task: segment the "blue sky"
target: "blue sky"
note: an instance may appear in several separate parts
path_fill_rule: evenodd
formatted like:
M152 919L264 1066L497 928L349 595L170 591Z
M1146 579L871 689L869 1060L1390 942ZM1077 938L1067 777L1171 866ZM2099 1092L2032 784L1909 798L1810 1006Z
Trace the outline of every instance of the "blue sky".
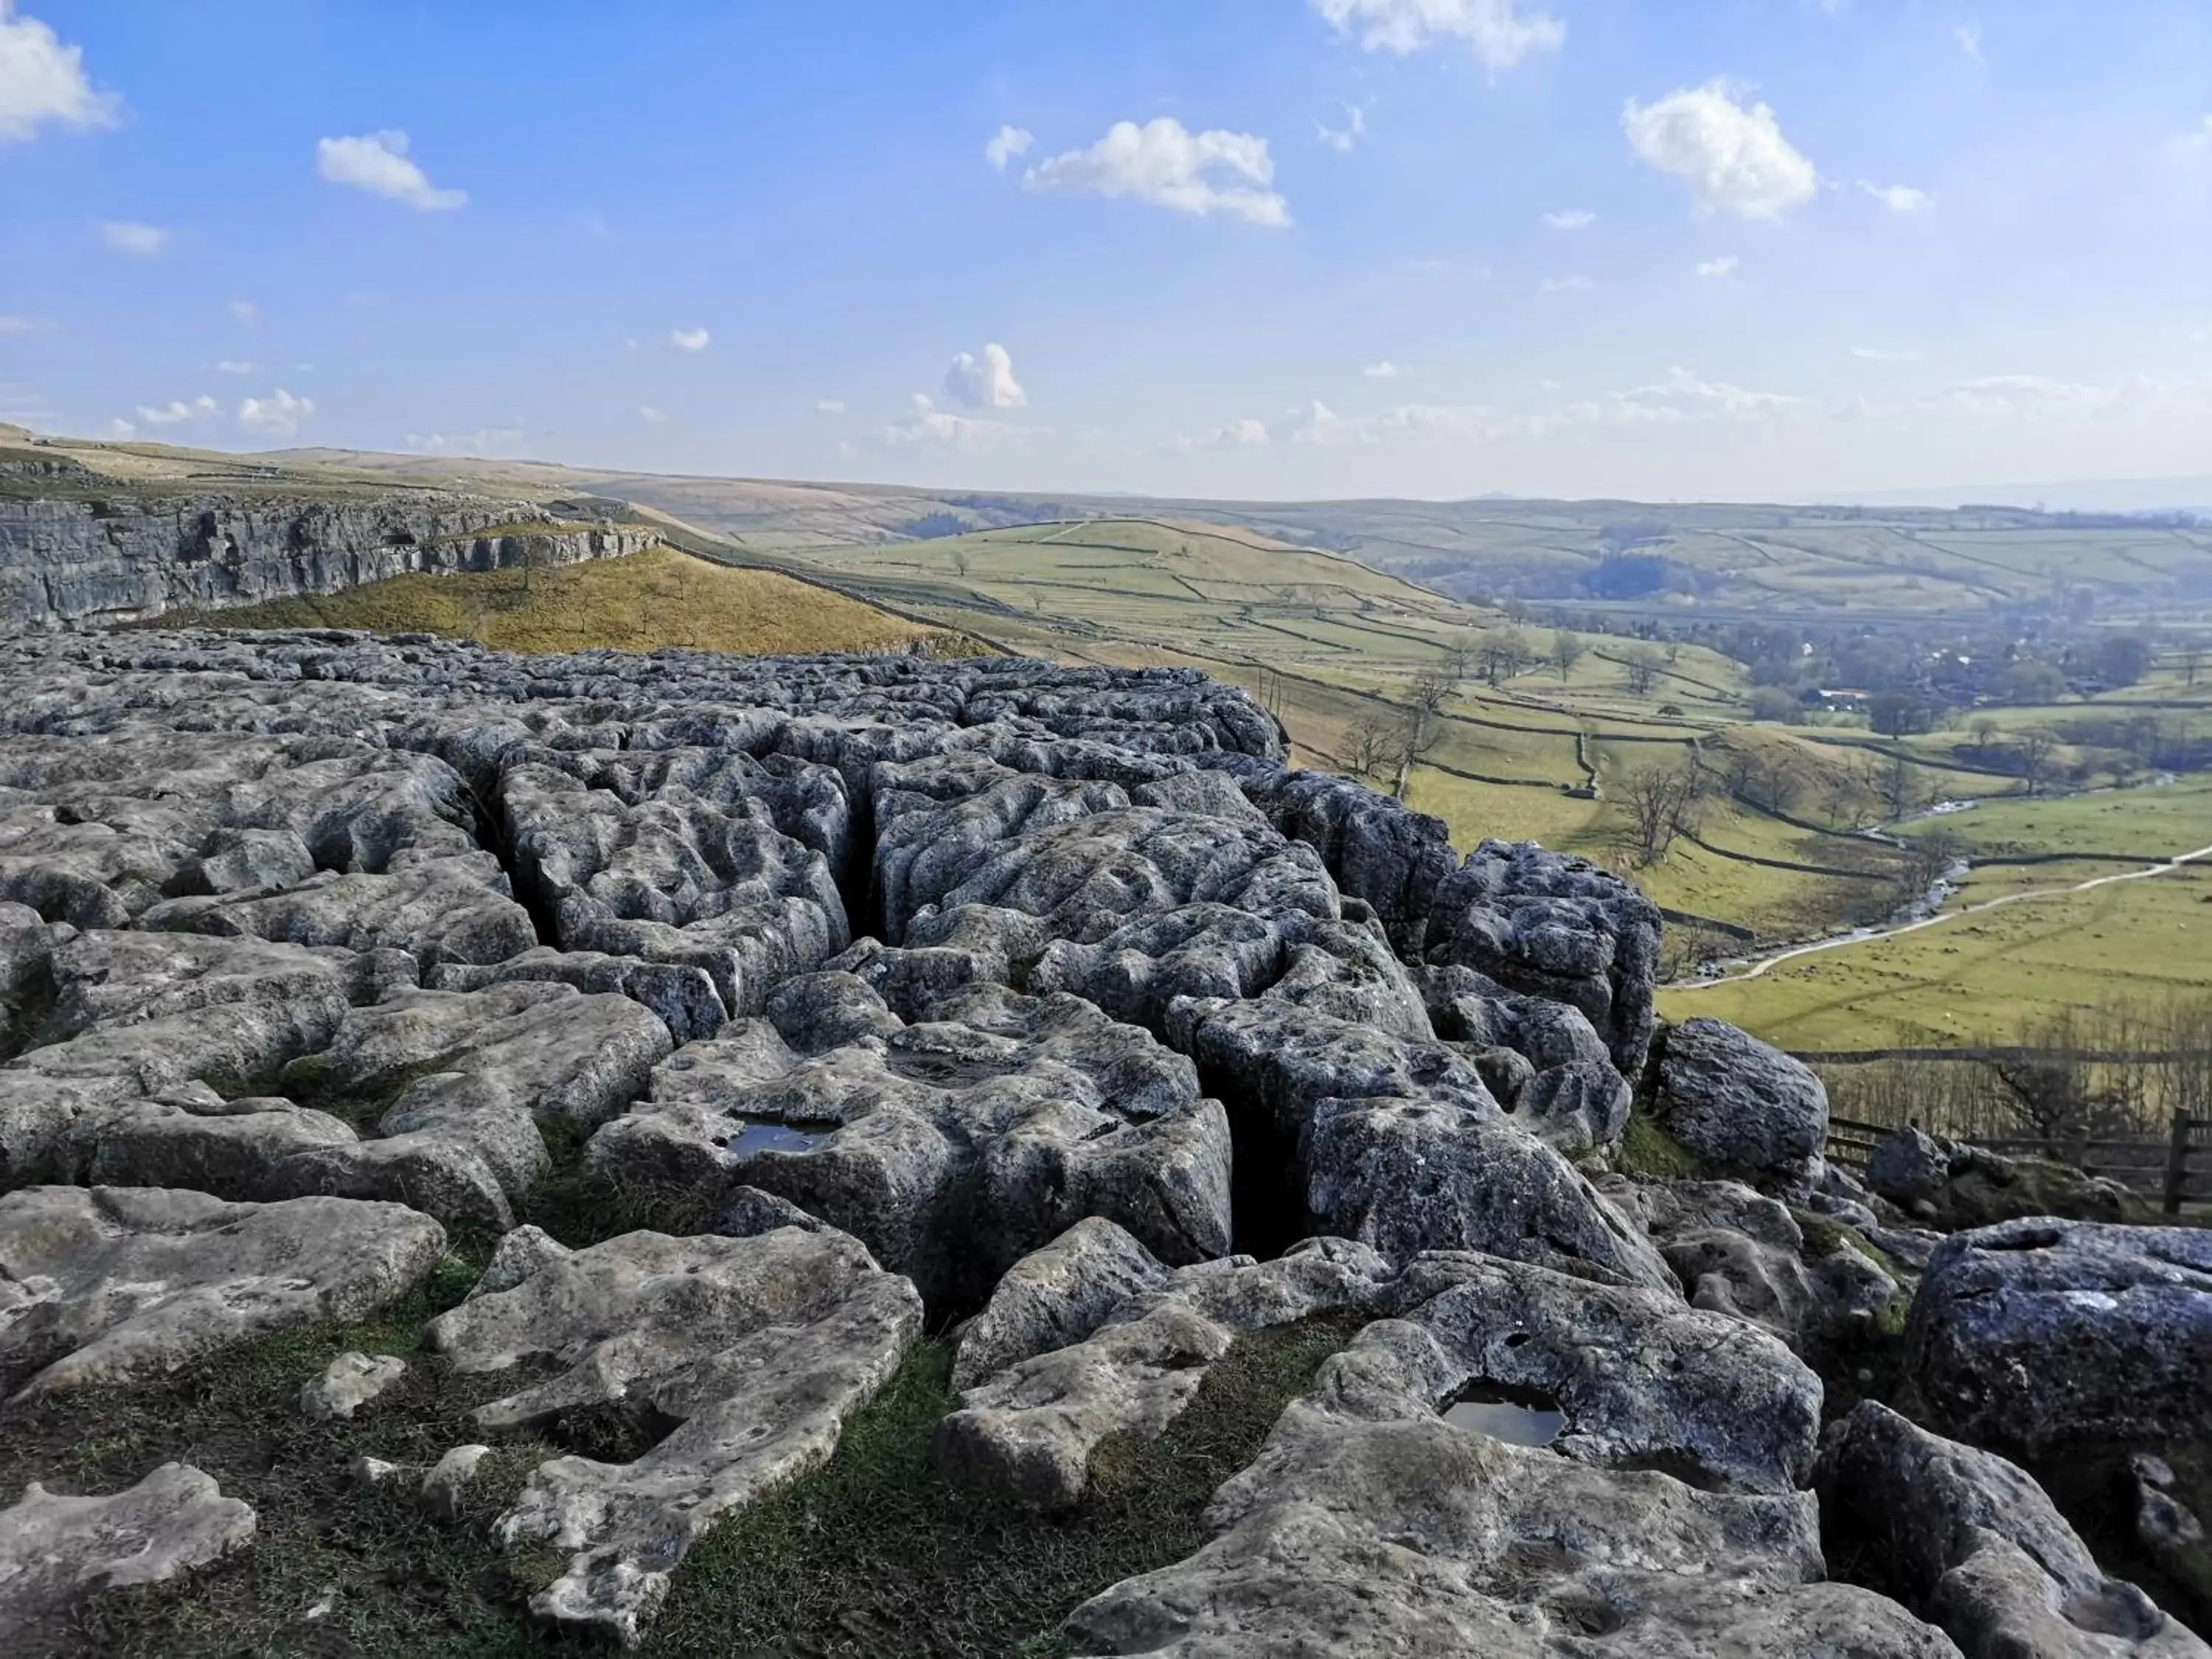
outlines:
M1689 0L985 0L586 5L555 0L0 0L0 419L234 448L316 443L768 476L1263 496L1366 494L1802 497L1956 484L2212 473L2212 8L2201 1Z

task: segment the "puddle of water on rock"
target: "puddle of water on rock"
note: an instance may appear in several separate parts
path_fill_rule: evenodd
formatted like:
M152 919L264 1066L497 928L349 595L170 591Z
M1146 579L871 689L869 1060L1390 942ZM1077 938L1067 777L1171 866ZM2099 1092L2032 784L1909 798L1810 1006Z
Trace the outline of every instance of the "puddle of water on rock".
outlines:
M745 1127L728 1142L728 1150L734 1157L744 1158L769 1152L799 1152L808 1151L826 1142L833 1131L811 1132L795 1128L785 1124L768 1121L748 1121Z
M1471 1385L1442 1411L1444 1420L1454 1426L1487 1435L1511 1445L1541 1448L1557 1438L1565 1427L1565 1418L1553 1400L1537 1392L1478 1382Z

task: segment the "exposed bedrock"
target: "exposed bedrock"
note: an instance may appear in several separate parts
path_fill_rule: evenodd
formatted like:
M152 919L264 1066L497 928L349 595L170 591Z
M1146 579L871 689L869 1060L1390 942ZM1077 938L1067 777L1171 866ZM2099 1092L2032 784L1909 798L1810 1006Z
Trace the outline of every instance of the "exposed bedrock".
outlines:
M1270 1200L1266 1177L1276 1182L1273 1202L1296 1210L1299 1230L1361 1241L1401 1263L1424 1250L1466 1249L1537 1263L1607 1282L1673 1289L1675 1279L1656 1252L1553 1144L1553 1139L1579 1150L1592 1145L1589 1125L1577 1117L1508 1113L1491 1094L1473 1057L1443 1042L1409 1039L1278 1002L1193 999L1175 1003L1167 1020L1171 1041L1194 1056L1206 1086L1229 1103L1240 1142L1267 1166L1243 1187L1255 1206Z
M1954 1236L1937 1249L1922 1279L1906 1330L1911 1369L1936 1423L1978 1443L2040 1455L2074 1443L2114 1441L2148 1443L2212 1437L2212 1234L2199 1229L2113 1226L2042 1218L2019 1220Z
M1429 963L1470 967L1511 990L1567 1004L1581 1011L1604 1040L1617 1068L1632 1081L1642 1070L1655 1025L1653 1007L1662 921L1656 907L1634 887L1583 859L1548 852L1535 843L1486 841L1438 887L1425 942Z
M2136 1586L2109 1576L2033 1478L2000 1456L1935 1436L1875 1401L1865 1401L1837 1425L1822 1450L1818 1474L1825 1525L1860 1542L1862 1572L1944 1627L1968 1659L2205 1659L2212 1649L2160 1609Z
M1468 1251L1423 1255L1401 1271L1372 1250L1343 1240L1310 1239L1271 1262L1237 1257L1168 1273L1096 1223L1018 1266L963 1336L958 1376L976 1377L939 1433L939 1463L953 1480L1045 1508L1067 1507L1084 1493L1091 1454L1113 1434L1158 1437L1194 1397L1206 1370L1240 1334L1319 1315L1352 1316L1371 1320L1316 1384L1339 1411L1368 1418L1440 1411L1464 1398L1534 1403L1553 1414L1553 1450L1594 1464L1665 1469L1703 1489L1788 1493L1807 1482L1821 1401L1820 1382L1776 1338L1729 1316L1689 1310L1664 1292L1611 1287ZM1121 1285L1133 1287L1116 1307L1103 1304Z
M1812 1493L1706 1492L1661 1472L1605 1468L1446 1420L1433 1399L1357 1388L1358 1348L1325 1364L1313 1393L1286 1408L1255 1463L1219 1488L1206 1516L1221 1534L1185 1561L1118 1584L1077 1609L1066 1626L1079 1655L1176 1653L1194 1659L1252 1659L1287 1653L1335 1658L1575 1659L1610 1652L1671 1659L1955 1659L1958 1650L1942 1633L1877 1593L1824 1580Z
M1658 1124L1711 1170L1801 1193L1808 1191L1826 1140L1828 1109L1825 1087L1808 1066L1717 1018L1697 1018L1668 1028L1658 1035L1646 1084L1645 1108Z
M0 1389L19 1399L167 1374L231 1344L291 1327L353 1322L398 1299L434 1267L445 1248L445 1233L435 1220L400 1205L308 1197L268 1205L230 1204L195 1192L142 1188L39 1187L0 1196Z
M539 556L561 564L624 555L654 544L659 538L642 526L586 527L556 522L544 506L445 491L398 491L359 501L264 494L138 495L128 490L74 497L0 498L0 610L17 629L56 629L149 619L178 608L213 609L300 594L325 593L411 573L493 569Z
M1811 1231L1785 1204L1732 1181L1684 1181L1638 1183L1614 1176L1598 1185L1652 1237L1695 1307L1735 1316L1766 1328L1817 1364L1899 1324L1910 1301L1910 1291L1876 1255L1838 1224L1810 1216Z
M650 1097L598 1133L585 1152L587 1176L654 1212L653 1200L697 1226L732 1188L746 1185L784 1198L865 1241L886 1267L911 1275L933 1302L974 1305L1012 1263L1087 1215L1115 1220L1170 1262L1198 1262L1227 1250L1230 1228L1230 1131L1220 1104L1202 1097L1190 1061L1072 995L1030 999L988 984L938 998L930 1020L903 1024L865 983L848 974L824 973L790 981L771 1002L769 1018L736 1022L714 1040L689 1045L653 1073Z
M2124 1223L2142 1206L2124 1184L2047 1159L2011 1157L1905 1127L1884 1137L1872 1150L1867 1170L1868 1188L1917 1219L1949 1231L2037 1216L2052 1216L2082 1221Z
M83 1595L164 1582L247 1545L256 1530L255 1513L246 1502L223 1496L214 1479L186 1464L165 1463L126 1490L107 1496L85 1497L49 1492L37 1481L29 1482L18 1500L0 1512L0 1642L30 1652L45 1622L64 1617Z
M544 1251L543 1264L510 1287L473 1297L431 1322L428 1340L462 1373L520 1372L535 1380L474 1413L486 1431L511 1432L548 1425L566 1414L613 1410L660 1434L648 1452L624 1465L565 1455L541 1464L495 1528L505 1544L540 1544L569 1554L565 1572L532 1601L538 1615L635 1642L656 1613L683 1555L720 1515L823 1462L836 1449L845 1418L873 1398L921 1330L921 1303L907 1279L881 1271L858 1242L837 1231L787 1229L743 1239L632 1233L577 1252Z

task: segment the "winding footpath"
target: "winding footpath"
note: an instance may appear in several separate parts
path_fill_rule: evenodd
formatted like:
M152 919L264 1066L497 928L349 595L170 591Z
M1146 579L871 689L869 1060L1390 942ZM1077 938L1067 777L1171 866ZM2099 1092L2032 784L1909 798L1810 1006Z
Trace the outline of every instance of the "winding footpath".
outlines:
M1856 945L1898 937L2014 904L2088 891L2114 884L2136 881L2169 873L2212 856L2212 846L2205 846L2142 868L2096 878L2069 885L2026 890L1894 925L1857 929L1811 943L1791 946L1763 957L1726 965L1727 971L1668 985L1668 990L1693 991L1757 979L1784 962Z

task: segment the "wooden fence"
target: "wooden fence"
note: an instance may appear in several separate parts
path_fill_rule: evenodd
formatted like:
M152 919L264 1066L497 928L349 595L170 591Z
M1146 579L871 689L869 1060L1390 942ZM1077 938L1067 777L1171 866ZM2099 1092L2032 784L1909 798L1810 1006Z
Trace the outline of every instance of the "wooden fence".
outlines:
M2045 1139L2029 1138L1972 1138L1969 1144L2005 1156L2049 1158L2070 1164L2089 1175L2113 1179L2137 1192L2159 1197L2165 1214L2180 1215L2185 1204L2212 1202L2212 1119L2178 1115L2167 1136L2077 1139L2056 1148ZM1863 1173L1874 1146L1896 1127L1831 1116L1826 1156L1856 1173Z

